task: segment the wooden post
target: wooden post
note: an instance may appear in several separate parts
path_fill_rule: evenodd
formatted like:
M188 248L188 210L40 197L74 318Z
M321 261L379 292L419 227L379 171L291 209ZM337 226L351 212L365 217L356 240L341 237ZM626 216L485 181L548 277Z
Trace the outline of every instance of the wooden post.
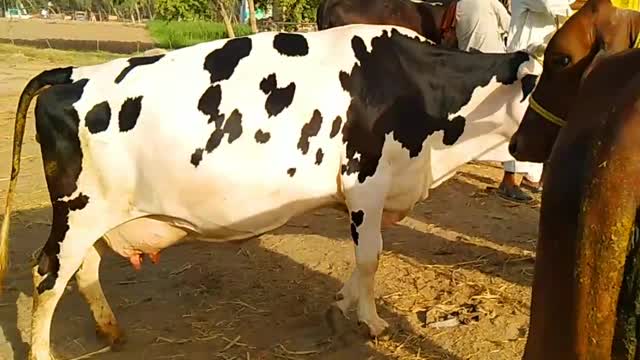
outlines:
M229 37L234 39L235 35L235 34L229 17L225 9L224 4L221 0L217 0L218 5L220 9L221 14Z
M255 10L254 0L246 0L248 1L250 25L253 33L257 33L258 31L256 19Z

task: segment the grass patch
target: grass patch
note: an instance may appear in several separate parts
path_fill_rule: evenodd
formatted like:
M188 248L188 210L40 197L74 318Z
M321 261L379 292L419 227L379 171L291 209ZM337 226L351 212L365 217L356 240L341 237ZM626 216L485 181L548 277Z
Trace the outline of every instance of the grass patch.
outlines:
M65 64L78 66L91 65L104 62L121 57L126 57L127 55L102 52L90 52L72 51L49 49L42 49L31 47L18 46L7 44L0 44L0 63L17 64L23 64L26 62L36 62L40 63L44 61L54 64Z
M168 49L175 49L200 43L219 39L228 38L224 24L206 21L169 21L153 20L146 25L157 46ZM249 26L243 25L235 25L234 30L236 36L242 36L251 34L251 30Z

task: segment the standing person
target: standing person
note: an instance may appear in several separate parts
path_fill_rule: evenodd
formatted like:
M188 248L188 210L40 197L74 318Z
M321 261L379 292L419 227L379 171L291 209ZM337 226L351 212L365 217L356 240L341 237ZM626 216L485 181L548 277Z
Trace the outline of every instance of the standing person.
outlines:
M456 9L456 23L455 30L459 48L466 51L475 50L482 52L493 53L502 53L506 52L506 48L504 38L507 33L510 22L510 16L505 7L497 0L459 0Z
M547 44L552 35L567 18L571 15L574 8L577 4L571 0L510 0L511 9L511 19L507 41L507 53L525 49L534 44ZM519 185L526 186L537 192L541 190L543 164L513 161L503 162L505 173L499 188L499 194L510 199L520 201L528 201L532 198L521 190ZM520 185L516 181L516 173L525 173Z
M509 33L507 43L507 51L511 52L525 49L532 44L547 44L552 35L567 18L572 14L574 7L577 8L578 4L571 0L511 0L511 22L509 26Z
M466 51L474 50L492 53L503 53L507 51L505 38L508 33L510 24L512 20L505 6L498 0L460 0L457 5L456 14L456 35L459 48ZM521 201L529 201L533 198L523 191L515 182L515 161L504 162L505 171L502 182L498 188L498 194L510 200ZM533 172L532 177L539 176L535 168L529 170L530 166L519 170L523 172Z

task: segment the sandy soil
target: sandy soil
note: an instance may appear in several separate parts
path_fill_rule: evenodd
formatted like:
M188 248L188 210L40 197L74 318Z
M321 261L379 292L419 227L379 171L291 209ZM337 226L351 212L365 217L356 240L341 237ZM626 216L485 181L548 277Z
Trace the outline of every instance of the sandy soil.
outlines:
M488 186L495 186L502 172L499 167L470 163L457 176L433 191L429 199L422 203L402 223L384 232L385 248L377 278L378 305L382 316L393 325L389 336L372 342L358 335L355 321L347 323L351 331L339 338L330 338L323 314L353 267L353 248L345 215L328 209L299 217L288 225L271 234L240 244L188 243L165 250L159 265L144 264L141 272L135 272L126 260L110 254L102 264L101 272L104 291L129 339L122 351L99 354L94 359L440 359L514 360L521 358L526 336L538 213L538 206L513 205L484 190ZM47 240L51 215L38 147L34 139L34 123L31 115L25 142L12 231L11 258L12 266L0 304L0 359L25 359L28 340L32 286L29 274L32 254ZM28 78L48 67L99 61L99 56L0 46L0 145L0 203L4 204L9 173L10 151L17 98ZM104 347L94 336L94 321L72 282L57 309L52 328L52 345L59 359L70 359ZM449 318L459 318L461 325L439 329L428 324Z
M0 18L0 38L17 39L26 39L26 40L47 38L52 39L95 40L138 41L143 42L152 42L151 38L144 26L132 25L126 25L122 23L94 22L82 21L59 21L36 19L23 20Z

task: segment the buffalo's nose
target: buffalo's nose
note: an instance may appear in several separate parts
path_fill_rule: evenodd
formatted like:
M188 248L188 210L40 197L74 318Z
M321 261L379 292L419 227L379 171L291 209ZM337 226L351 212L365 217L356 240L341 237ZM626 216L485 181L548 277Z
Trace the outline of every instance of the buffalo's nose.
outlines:
M510 154L513 156L516 152L517 148L517 141L515 136L513 137L512 137L509 143L508 149Z

